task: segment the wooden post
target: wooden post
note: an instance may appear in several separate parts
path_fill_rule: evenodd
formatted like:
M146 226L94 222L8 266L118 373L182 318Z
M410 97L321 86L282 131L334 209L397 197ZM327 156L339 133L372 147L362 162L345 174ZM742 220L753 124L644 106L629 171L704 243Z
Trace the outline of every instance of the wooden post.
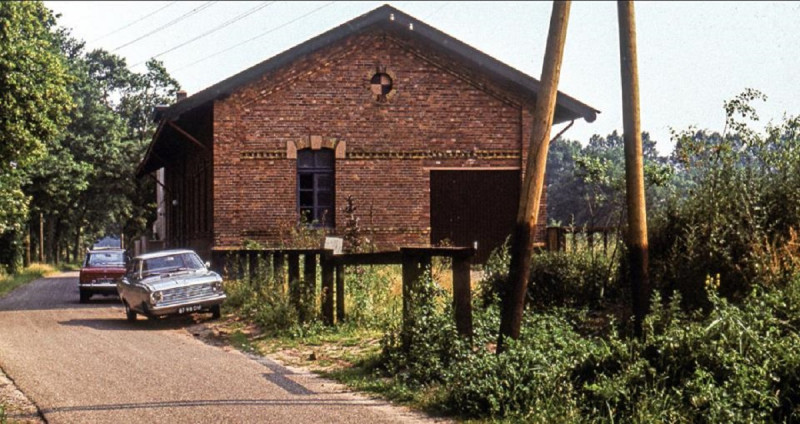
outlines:
M248 266L248 274L251 285L256 279L257 275L258 261L257 252L252 250L247 252Z
M304 322L310 318L309 313L314 310L314 305L316 286L316 272L317 264L316 255L313 251L304 253L304 265L303 269L304 279L302 290L302 307L300 311L300 321Z
M279 287L283 290L286 280L284 265L284 254L281 252L274 252L272 257L273 265L273 277Z
M470 272L470 259L463 257L453 257L452 262L454 309L457 330L460 335L467 337L471 340L473 335L471 301Z
M635 18L633 1L618 1L618 14L620 37L620 52L625 160L626 166L626 192L628 223L628 231L627 238L631 275L632 298L635 328L637 336L641 336L643 320L648 311L650 291L648 265L648 247L643 168L643 158L640 119Z
M288 252L288 280L290 299L291 303L292 303L299 315L301 308L301 296L299 262L299 254L296 252Z
M345 319L345 266L341 264L336 265L336 318L337 322L342 323Z
M413 311L414 307L412 297L416 291L415 287L426 269L426 263L430 264L430 258L426 261L421 255L401 250L402 252L402 285L403 307L402 313L403 317L401 336L404 349L408 350L412 342L410 330L414 325L414 320Z
M323 253L320 255L321 267L321 275L322 279L321 286L321 305L323 320L327 325L333 325L334 321L334 266L331 259L327 253Z
M553 6L542 72L540 89L537 96L533 117L534 120L515 228L512 239L509 281L510 286L503 300L500 332L497 351L502 352L504 347L503 338L508 336L515 340L519 337L530 271L533 236L539 216L540 201L543 187L550 133L554 117L557 92L571 1L554 1Z

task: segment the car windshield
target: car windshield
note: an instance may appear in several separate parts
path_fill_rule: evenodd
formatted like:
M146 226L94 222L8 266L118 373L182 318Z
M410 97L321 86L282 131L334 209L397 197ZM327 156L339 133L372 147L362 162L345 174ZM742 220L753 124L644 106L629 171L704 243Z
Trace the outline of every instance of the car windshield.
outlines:
M187 270L196 270L203 269L204 265L198 256L193 253L180 253L160 256L147 259L144 260L142 266L142 272L148 274L167 272L171 272Z
M86 267L124 267L125 265L124 256L122 252L93 252L88 254L86 262Z

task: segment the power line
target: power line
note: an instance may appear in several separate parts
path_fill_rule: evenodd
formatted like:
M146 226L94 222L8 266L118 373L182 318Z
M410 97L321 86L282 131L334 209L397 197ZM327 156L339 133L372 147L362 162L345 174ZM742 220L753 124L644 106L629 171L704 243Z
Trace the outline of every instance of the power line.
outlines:
M138 41L150 36L168 27L201 11L206 9L219 1L211 1L205 3L202 5L157 28L145 34L118 47L113 50L114 52L120 49L128 46Z
M275 0L270 2L265 2L234 17L214 28L173 47L159 53L151 57L151 59L156 58L182 47L232 24L269 6L275 3ZM132 65L132 67L140 65L147 61L142 61Z
M309 16L335 3L333 0L309 12L294 19L264 32L251 38L227 48L206 56L196 61L192 62L175 70L177 71L188 67L207 60L245 44L285 27Z
M132 22L102 36L90 41L93 43L109 36L117 33L143 20L148 18L153 15L171 6L178 1L173 1L140 18Z

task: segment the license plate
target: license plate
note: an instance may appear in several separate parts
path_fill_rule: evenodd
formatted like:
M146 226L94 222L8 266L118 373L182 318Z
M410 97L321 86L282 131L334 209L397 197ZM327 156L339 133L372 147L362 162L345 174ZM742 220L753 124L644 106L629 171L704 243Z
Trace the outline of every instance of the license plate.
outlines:
M190 306L187 306L179 308L178 311L179 314L188 313L198 311L203 308L202 307L201 305L194 305Z

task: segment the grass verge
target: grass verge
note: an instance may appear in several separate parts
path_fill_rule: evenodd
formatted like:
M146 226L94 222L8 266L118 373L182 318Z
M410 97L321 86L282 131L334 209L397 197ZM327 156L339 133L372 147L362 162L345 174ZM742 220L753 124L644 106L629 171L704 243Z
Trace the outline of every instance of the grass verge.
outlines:
M11 291L34 280L57 271L52 266L45 264L40 264L33 264L24 269L20 273L12 275L6 275L0 274L0 297L4 296Z

